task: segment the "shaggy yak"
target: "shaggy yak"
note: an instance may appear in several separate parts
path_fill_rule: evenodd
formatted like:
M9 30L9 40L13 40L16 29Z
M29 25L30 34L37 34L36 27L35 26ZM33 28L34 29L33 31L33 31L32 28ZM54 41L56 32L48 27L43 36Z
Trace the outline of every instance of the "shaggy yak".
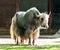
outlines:
M16 13L12 19L10 30L11 38L13 38L15 41L17 45L18 43L18 37L20 37L21 41L21 42L25 42L23 41L29 39L29 43L30 45L34 45L35 41L35 38L36 40L39 36L38 33L39 35L38 30L42 27L48 28L49 26L48 25L48 21L49 15L45 13L40 13L36 7L33 7L31 8L25 12L23 11L16 12ZM33 40L31 44L31 39L33 39Z

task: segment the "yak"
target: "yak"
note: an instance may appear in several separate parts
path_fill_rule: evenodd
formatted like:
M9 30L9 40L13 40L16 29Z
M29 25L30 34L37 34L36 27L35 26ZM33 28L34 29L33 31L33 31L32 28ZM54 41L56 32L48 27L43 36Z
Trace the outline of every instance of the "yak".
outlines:
M11 39L12 37L15 41L17 45L18 43L18 36L19 38L20 36L21 42L25 42L23 41L29 39L29 43L30 45L34 45L35 41L35 38L36 40L39 36L38 33L39 35L38 31L41 27L48 28L50 26L48 24L49 14L44 13L40 13L38 9L35 7L33 7L31 8L26 11L20 11L16 12L13 18L12 19L10 29ZM31 39L33 39L33 40L31 44ZM37 35L38 35L38 36L37 37Z

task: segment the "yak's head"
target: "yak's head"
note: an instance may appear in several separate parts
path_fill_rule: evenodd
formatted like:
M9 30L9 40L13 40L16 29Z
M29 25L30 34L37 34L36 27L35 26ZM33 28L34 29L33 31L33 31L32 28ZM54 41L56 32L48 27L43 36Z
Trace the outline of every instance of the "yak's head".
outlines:
M36 27L36 28L40 26L43 27L47 28L45 29L49 28L48 22L49 20L49 15L51 14L41 13L38 15L34 14L34 17L32 23L33 21L33 23Z
M43 13L40 14L41 25L42 27L49 28L48 22L49 20L49 14Z

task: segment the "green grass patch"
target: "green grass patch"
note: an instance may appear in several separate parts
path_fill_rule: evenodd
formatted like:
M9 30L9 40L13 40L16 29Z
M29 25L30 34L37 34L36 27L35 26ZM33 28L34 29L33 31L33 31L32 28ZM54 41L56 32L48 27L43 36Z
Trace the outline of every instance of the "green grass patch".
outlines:
M26 45L22 45L10 44L0 44L0 50L60 50L60 45L54 45L52 46L53 45L48 46L50 45L42 46L32 46Z

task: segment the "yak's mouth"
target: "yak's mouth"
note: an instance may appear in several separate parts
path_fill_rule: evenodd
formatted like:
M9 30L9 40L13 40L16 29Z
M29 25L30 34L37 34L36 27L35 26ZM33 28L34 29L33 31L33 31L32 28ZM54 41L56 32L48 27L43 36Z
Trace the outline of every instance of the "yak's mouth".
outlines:
M50 27L46 25L42 25L44 26L40 26L46 28L47 29Z

